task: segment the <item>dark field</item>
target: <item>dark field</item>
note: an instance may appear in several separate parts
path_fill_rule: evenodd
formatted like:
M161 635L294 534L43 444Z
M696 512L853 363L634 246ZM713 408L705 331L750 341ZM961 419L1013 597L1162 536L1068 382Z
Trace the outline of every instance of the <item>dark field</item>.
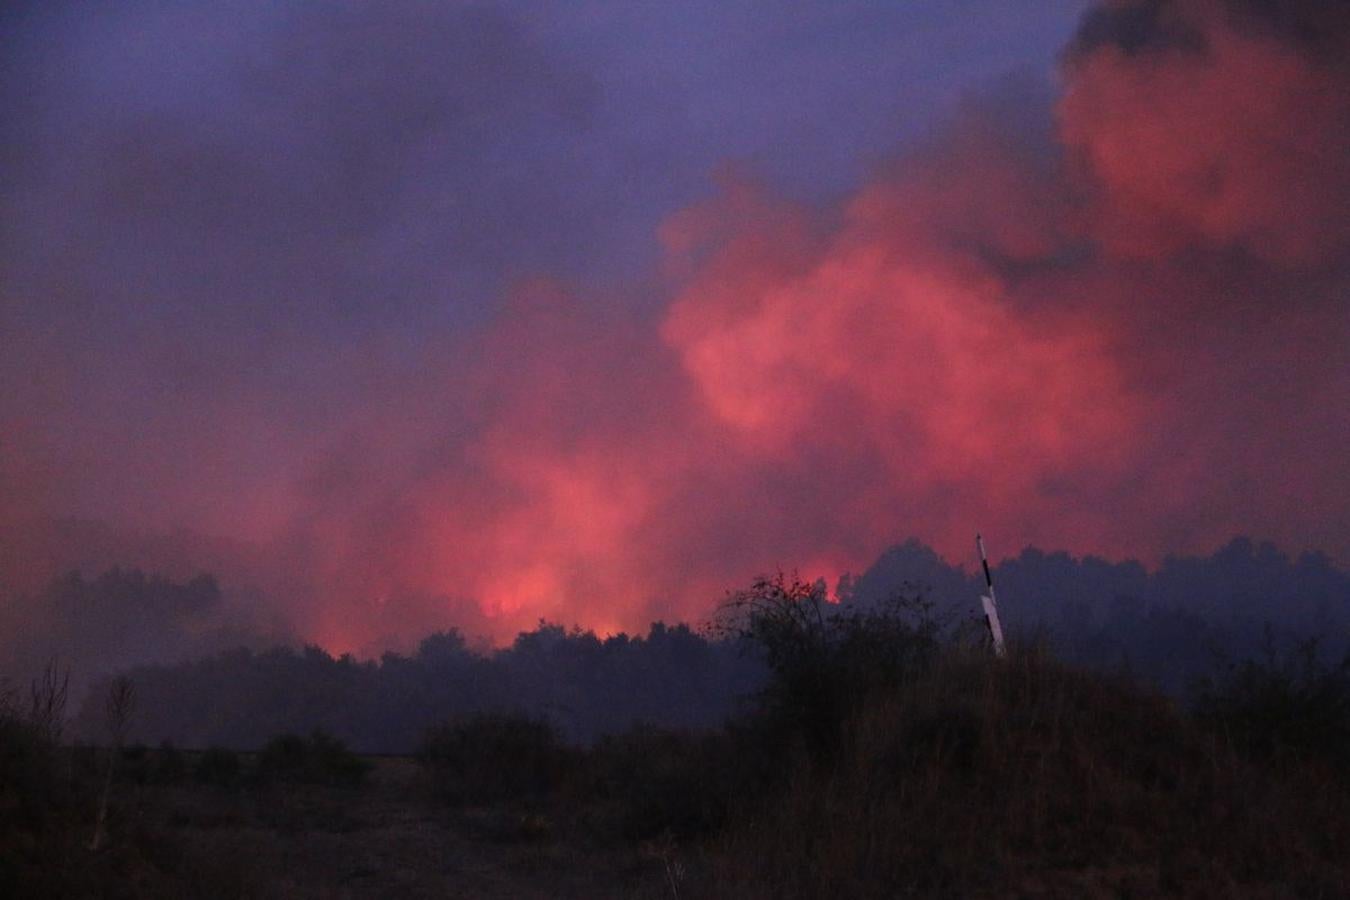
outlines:
M661 884L662 866L656 852L642 845L603 845L565 827L550 813L502 805L449 809L435 801L415 759L374 757L369 775L359 788L293 784L233 788L195 784L127 786L122 799L119 824L126 832L123 868L112 877L125 877L128 896L448 897L589 897L609 895L660 896L644 887Z
M26 698L9 689L0 714L0 897L804 897L1345 897L1350 889L1350 656L1334 666L1311 644L1234 666L1201 686L1187 707L1125 676L1086 671L1055 659L1041 646L1017 645L997 659L976 631L940 627L919 599L860 610L831 606L816 586L778 576L733 596L720 627L726 636L760 652L769 677L752 704L717 729L637 728L582 744L566 741L553 723L519 714L480 711L452 717L425 728L416 757L361 756L323 731L275 736L254 753L145 747L125 742L136 699L132 680L116 678L108 689L106 745L73 745L62 740L65 683L52 667Z
M683 851L671 842L610 839L581 819L605 814L595 806L567 809L553 802L448 805L440 800L424 769L411 758L365 757L369 769L358 786L257 782L258 754L240 754L237 776L205 771L202 753L180 753L188 771L164 784L164 752L133 750L123 757L108 825L110 841L96 853L87 846L94 827L90 791L56 792L35 819L6 821L1 888L5 896L140 897L541 897L664 896L668 862L676 866ZM65 751L56 755L56 769L91 767L99 753ZM18 812L12 784L5 785L5 813Z
M813 719L809 697L789 715L766 695L763 710L719 731L700 734L640 730L582 749L564 745L540 722L484 715L430 731L420 757L356 757L322 736L273 741L262 753L128 748L117 756L104 846L91 851L99 787L111 754L104 749L50 747L12 715L5 730L0 894L19 897L790 897L971 896L1114 897L1186 896L1339 897L1350 891L1350 795L1347 791L1343 681L1324 671L1320 685L1275 675L1263 685L1238 677L1211 695L1208 707L1184 714L1168 700L1115 680L1068 669L1025 649L1003 663L949 648L897 683L869 688L839 710L839 720ZM1272 718L1290 736L1291 715L1305 724L1301 738L1270 742Z

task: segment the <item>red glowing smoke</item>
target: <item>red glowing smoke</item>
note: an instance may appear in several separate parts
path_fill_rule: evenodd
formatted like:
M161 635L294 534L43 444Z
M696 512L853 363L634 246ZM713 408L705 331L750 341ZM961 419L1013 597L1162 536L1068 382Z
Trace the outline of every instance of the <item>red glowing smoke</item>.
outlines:
M973 101L943 134L896 161L831 209L796 207L745 176L726 176L716 197L670 216L660 233L669 303L655 316L611 311L639 305L595 301L553 279L521 284L482 331L426 352L402 388L374 391L339 441L313 451L285 508L283 535L252 570L277 597L295 597L302 628L343 650L454 622L501 638L543 616L610 630L639 628L653 618L698 618L725 589L778 565L829 576L866 566L886 545L913 533L960 560L978 528L1004 553L1028 544L1156 560L1166 553L1206 550L1239 531L1347 557L1346 471L1350 264L1350 30L1339 17L1318 18L1317 40L1239 0L1106 3L1067 55L1053 126L1020 134L988 104Z

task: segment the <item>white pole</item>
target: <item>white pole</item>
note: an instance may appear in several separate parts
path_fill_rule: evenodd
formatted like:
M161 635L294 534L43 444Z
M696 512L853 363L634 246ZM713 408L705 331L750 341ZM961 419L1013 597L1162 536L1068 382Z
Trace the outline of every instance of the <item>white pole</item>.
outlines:
M994 588L984 543L981 535L977 534L976 540L987 588L987 594L980 596L995 656L1001 658L1005 655L1005 650L1003 633L997 610Z

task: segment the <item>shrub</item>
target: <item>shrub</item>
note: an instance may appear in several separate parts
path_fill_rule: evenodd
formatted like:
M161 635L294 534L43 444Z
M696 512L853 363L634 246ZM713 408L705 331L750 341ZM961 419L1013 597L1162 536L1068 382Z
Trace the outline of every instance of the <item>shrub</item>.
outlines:
M30 828L40 829L69 808L74 803L75 787L58 765L69 673L60 671L53 662L31 685L29 702L24 703L14 689L0 680L0 831Z
M8 828L41 828L47 820L57 786L56 748L47 738L45 732L11 707L0 708L0 821Z
M156 763L149 749L144 745L139 743L122 748L116 769L116 777L120 780L136 784L145 784L155 780Z
M317 729L308 738L290 734L281 735L270 740L260 752L256 773L261 782L276 781L349 787L359 786L372 767L369 762L351 751L338 739Z
M0 681L0 897L71 895L67 860L76 845L74 838L77 827L81 827L89 799L83 783L73 778L59 745L67 678L50 665L40 680L33 682L29 703L22 702L16 692Z
M771 678L760 699L770 725L803 738L814 757L823 758L833 751L842 722L875 690L897 684L930 665L940 646L941 628L920 590L898 594L887 602L866 608L840 605L829 602L823 581L814 584L781 574L758 578L748 589L732 594L720 610L713 631L741 640L758 649L770 669Z
M184 780L187 774L187 765L182 752L170 741L166 740L161 743L155 756L155 764L152 775L154 781L161 784L177 784Z
M442 799L454 803L483 803L504 800L539 799L558 787L572 766L574 755L562 744L555 729L549 723L523 716L484 713L432 727L426 732L418 758L431 779L434 792Z
M1013 646L1006 661L947 651L925 671L893 687L877 690L844 721L834 757L796 762L781 789L734 819L713 846L711 878L720 897L1020 896L1342 896L1346 888L1343 848L1350 835L1350 805L1345 794L1305 771L1288 780L1236 757L1162 698L1113 679L1075 671Z
M224 787L234 787L239 784L242 770L240 757L235 751L220 747L212 747L202 753L194 769L194 778L198 783Z
M589 751L585 789L607 812L601 827L627 840L644 840L666 835L682 839L710 834L722 825L734 798L743 786L731 737L725 733L695 734L639 727L623 734L604 737Z
M1194 712L1201 723L1224 734L1247 754L1261 760L1295 762L1314 759L1350 775L1350 654L1334 665L1322 661L1315 640L1299 644L1281 656L1268 636L1266 658L1230 665L1222 677L1201 682Z

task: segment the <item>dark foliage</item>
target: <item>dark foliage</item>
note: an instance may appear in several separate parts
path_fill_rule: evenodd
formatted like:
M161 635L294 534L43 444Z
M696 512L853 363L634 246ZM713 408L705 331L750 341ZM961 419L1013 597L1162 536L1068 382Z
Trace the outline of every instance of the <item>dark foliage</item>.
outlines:
M1341 849L1350 838L1350 799L1344 789L1306 769L1277 771L1252 766L1159 696L1122 682L1063 667L1039 653L1015 648L1006 663L952 649L906 682L874 692L842 725L837 753L827 761L790 763L783 785L729 825L715 850L708 895L745 897L1056 896L1344 896L1350 882Z
M455 807L432 814L438 828L459 829L476 846L512 847L539 860L582 846L626 853L665 873L664 894L686 897L1079 896L1345 896L1350 878L1341 850L1350 840L1350 790L1327 770L1346 749L1347 665L1329 665L1315 647L1234 667L1203 693L1194 717L1157 692L1055 661L1046 648L1014 643L1006 661L964 641L912 592L888 603L831 605L819 586L778 575L734 595L718 625L771 673L757 706L717 730L637 728L583 746L569 743L549 721L528 715L466 713L425 732L418 776L406 766L400 794L388 793L386 777L361 785L366 763L325 733L275 736L247 769L236 752L217 747L189 760L171 746L123 748L115 777L143 787L113 795L106 849L90 853L94 798L106 750L58 749L19 705L0 721L0 889L7 896L176 896L188 886L210 882L221 896L264 895L290 876L277 842L311 836L325 847L338 836L402 817L370 805L436 802ZM609 650L579 634L542 629L513 648L521 660L573 660ZM456 641L429 646L426 663L445 673L473 664ZM135 825L133 794L163 804L158 825ZM317 654L306 664L347 678L358 666ZM173 787L189 761L198 785ZM678 636L668 647L712 646ZM240 840L224 865L221 847Z
M1243 751L1262 760L1298 762L1317 761L1350 776L1350 655L1332 665L1320 657L1315 640L1300 643L1281 656L1271 639L1264 659L1231 664L1221 677L1203 682L1196 703L1196 715L1202 723L1223 733Z
M242 779L242 766L239 754L227 748L213 747L203 751L192 770L196 783L224 788L234 788L240 786Z
M764 657L738 654L735 642L709 639L683 626L652 625L647 634L601 637L583 630L542 623L502 649L475 649L455 630L430 636L410 655L390 653L372 662L333 656L318 648L227 651L191 661L138 666L130 671L142 700L127 739L153 745L166 738L192 748L217 744L255 750L275 734L323 729L361 752L414 752L427 724L481 712L519 709L553 722L567 741L583 744L644 722L667 728L709 728L744 708L741 699L762 687ZM1012 639L1044 635L1057 658L1098 671L1127 670L1178 697L1213 668L1216 649L1236 659L1260 655L1268 625L1282 642L1319 636L1323 662L1350 653L1350 575L1317 553L1290 558L1269 545L1239 538L1210 556L1169 558L1154 572L1132 563L1027 549L994 569L1006 631ZM35 607L54 611L40 631L88 668L115 670L131 649L221 646L181 641L154 630L162 626L226 638L209 626L220 614L219 590L208 577L181 585L135 572L115 571L94 580L58 579ZM894 645L882 635L896 597L916 597L906 584L923 584L931 618L948 624L977 612L981 584L971 572L949 564L913 540L886 552L865 573L839 581L839 605L824 602L817 611L835 616L883 616L850 632L864 644ZM104 688L95 685L73 729L86 739L102 740ZM782 635L782 649L811 649L833 626L813 631L809 620L788 621L804 645ZM890 666L894 658L863 645L859 654L836 655ZM810 666L793 666L803 677L808 688ZM146 620L146 636L127 622Z
M169 785L181 783L187 776L188 772L187 762L183 753L171 741L162 741L155 756L153 775L153 779L156 783Z
M564 746L555 729L546 722L524 716L482 713L429 728L418 757L429 778L434 793L444 801L452 803L488 803L502 801L537 800L556 790L575 766L575 753Z
M82 767L58 742L67 678L52 664L41 678L34 681L25 704L15 691L0 683L0 897L81 895L91 887L69 863L84 853L80 838L88 840L97 780L93 767Z
M173 896L186 884L212 882L230 896L264 894L282 869L254 867L242 849L221 865L217 835L253 829L253 851L279 836L356 829L384 778L353 791L366 765L331 734L382 749L412 746L421 721L446 722L424 733L420 779L399 789L457 807L436 820L499 843L553 853L568 836L661 860L672 894L726 896L1250 895L1345 896L1350 888L1341 850L1350 840L1350 661L1343 637L1347 578L1319 557L1291 562L1268 549L1239 541L1207 560L1171 560L1159 571L1028 552L996 570L1012 634L1044 628L1051 640L1000 662L957 639L954 610L977 593L961 571L910 565L908 575L936 585L937 607L895 578L922 553L901 547L873 572L840 584L841 604L828 601L823 584L778 575L731 596L711 636L657 624L645 637L606 637L544 623L500 651L472 651L455 631L429 637L416 654L363 662L318 650L238 651L195 663L137 670L139 741L181 734L192 747L222 741L263 749L253 766L223 747L187 757L172 746L122 748L112 768L107 747L60 746L66 679L52 666L28 693L8 692L0 725L0 896L156 895ZM1119 669L1174 687L1212 661L1216 645L1242 660L1199 689L1193 715L1139 685L1062 662ZM90 851L99 791L114 779L104 849ZM102 690L86 708L86 738L106 735ZM140 826L139 798L155 796L167 807L159 825ZM720 728L711 727L753 686L760 701ZM1320 644L1295 638L1317 630L1330 635ZM628 729L643 719L676 726Z
M317 729L307 737L290 734L276 736L264 746L257 759L256 776L260 783L282 782L349 787L358 787L370 771L371 765L368 761L353 753L339 740Z
M42 834L54 812L54 801L61 797L56 758L57 749L44 732L12 706L0 709L0 829L4 835L4 846L11 847L11 842L18 833Z
M824 582L811 583L781 573L756 579L748 589L732 594L720 611L715 630L753 646L762 656L772 674L761 696L763 711L788 733L802 738L817 758L832 752L842 722L872 691L899 683L928 666L938 650L941 628L923 594L911 588L869 606L843 606L828 601Z
M155 778L155 761L149 748L142 744L134 744L121 749L115 770L118 780L139 784L145 784L153 782Z
M1014 638L1046 637L1058 659L1108 674L1124 668L1180 699L1201 676L1212 673L1216 651L1235 659L1260 658L1270 629L1280 641L1299 642L1316 636L1323 659L1338 659L1350 649L1350 574L1322 554L1307 552L1293 559L1269 544L1238 537L1211 555L1169 557L1153 572L1134 560L1116 562L1030 548L996 566L994 573L1005 630ZM960 617L978 608L981 578L948 564L929 548L914 540L886 551L863 575L842 580L839 593L845 605L866 607L885 600L908 583L924 583L941 617Z
M646 840L668 835L680 840L710 835L724 824L736 798L749 789L754 779L745 766L755 765L753 756L737 753L740 746L731 732L689 733L639 727L629 732L601 739L586 755L586 771L577 791L583 799L600 804L596 824L603 833L627 840Z
M282 647L259 653L241 649L183 665L138 667L131 672L141 699L130 737L147 743L170 739L184 746L220 745L254 750L276 735L320 729L360 751L413 753L427 725L489 711L518 710L553 721L565 740L581 744L645 721L676 728L716 726L734 711L738 697L751 693L762 680L762 667L738 655L734 647L709 640L685 626L652 625L646 636L615 635L602 640L590 632L541 623L535 631L521 634L512 646L491 652L471 650L455 630L429 636L410 658L390 653L376 661L361 662L349 656L335 658L315 646L297 652ZM92 737L101 734L102 712L91 700L82 708L77 730Z

